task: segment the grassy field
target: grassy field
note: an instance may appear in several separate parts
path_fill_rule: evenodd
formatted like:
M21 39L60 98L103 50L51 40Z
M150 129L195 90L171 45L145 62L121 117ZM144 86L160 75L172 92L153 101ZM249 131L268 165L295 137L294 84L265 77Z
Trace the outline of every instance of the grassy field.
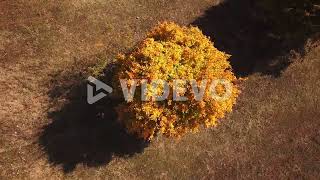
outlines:
M303 54L287 50L285 55L278 49L285 50L278 41L264 37L264 45L258 44L257 40L269 33L267 29L256 29L257 22L249 18L248 9L236 10L232 4L220 5L220 0L203 0L199 1L187 0L56 0L1 0L0 5L0 174L0 179L152 179L261 179L319 179L320 173L320 43L316 38L299 40L296 47L303 47ZM142 39L147 31L159 21L168 20L184 25L194 24L198 26L215 41L218 48L234 55L231 61L238 76L248 77L242 88L242 93L233 112L223 119L218 127L195 134L190 134L178 140L172 140L160 137L148 145L124 133L123 129L111 122L115 115L109 102L103 116L95 108L89 107L85 102L83 83L89 73L87 68L106 61L111 61L118 52L125 52ZM288 50L295 47L286 47Z

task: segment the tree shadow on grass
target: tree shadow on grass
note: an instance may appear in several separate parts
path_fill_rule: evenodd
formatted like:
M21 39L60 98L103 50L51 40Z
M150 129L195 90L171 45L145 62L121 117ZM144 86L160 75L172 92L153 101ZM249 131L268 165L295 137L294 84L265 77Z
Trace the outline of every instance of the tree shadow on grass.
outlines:
M284 32L279 32L274 25L267 20L267 15L258 9L253 0L226 0L226 1L207 10L203 16L195 20L192 24L198 26L207 36L211 37L218 49L226 52L232 55L230 61L236 75L241 76L245 76L257 72L275 76L279 76L284 69L291 63L290 56L284 57L293 49L303 54L303 47L308 37L308 32L301 28L291 29L285 25L280 28L284 29ZM300 35L293 38L285 38L291 31L295 33L300 33Z
M113 156L124 157L130 157L137 153L141 153L148 143L131 135L127 134L123 127L116 122L117 115L114 109L118 102L115 100L105 99L93 105L89 105L86 101L86 84L85 82L72 87L65 87L57 86L50 91L50 94L53 100L63 93L62 91L71 89L67 95L69 103L63 106L60 110L48 113L49 119L53 119L51 123L44 127L42 133L39 138L39 143L48 157L49 162L55 165L62 165L64 172L67 173L73 171L77 164L83 164L90 167L94 167L108 164L112 159ZM79 78L72 82L79 82L84 81Z

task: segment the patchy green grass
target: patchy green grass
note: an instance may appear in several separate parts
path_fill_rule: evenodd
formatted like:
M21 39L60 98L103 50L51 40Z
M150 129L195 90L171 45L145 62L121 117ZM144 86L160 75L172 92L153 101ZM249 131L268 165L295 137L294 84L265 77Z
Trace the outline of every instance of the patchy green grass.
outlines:
M206 12L204 11L220 2L213 0L194 1L190 0L176 0L172 1L162 0L125 0L111 1L95 0L47 1L5 0L0 2L0 77L0 89L2 93L0 99L0 179L84 179L88 178L101 179L145 179L149 178L164 179L217 178L243 179L247 178L254 179L260 178L269 179L295 178L316 179L320 171L320 123L318 119L320 110L320 83L319 64L320 54L319 41L308 45L306 55L292 58L293 63L277 78L256 73L249 76L243 87L243 92L234 110L217 128L186 136L179 140L171 140L160 137L141 152L131 156L127 153L121 153L111 145L105 148L114 134L103 134L103 128L98 126L105 122L94 121L92 127L87 127L90 123L79 124L77 120L87 113L81 103L81 97L73 91L87 77L88 68L104 60L112 60L117 53L126 51L134 46L157 21L171 20L181 24L189 24ZM47 125L51 125L56 120L67 126L57 126L55 131L50 133L46 140L52 143L55 148L53 154L49 154L45 147L37 145L43 129ZM74 155L85 158L71 163L75 166L66 173L67 158L62 155ZM115 152L109 160L94 159L105 153L93 151L101 149L106 151ZM94 141L82 141L81 136L87 134ZM71 145L78 145L87 147L78 154L76 147ZM66 138L67 144L59 143ZM59 115L51 112L62 111ZM111 141L118 147L119 143ZM57 160L56 154L60 155Z

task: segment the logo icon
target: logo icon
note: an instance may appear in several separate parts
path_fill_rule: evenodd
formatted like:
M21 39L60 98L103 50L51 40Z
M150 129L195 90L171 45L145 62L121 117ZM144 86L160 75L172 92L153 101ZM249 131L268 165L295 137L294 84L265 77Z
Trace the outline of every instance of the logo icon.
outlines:
M87 80L88 80L87 89L87 101L89 104L93 104L108 95L106 94L108 93L112 93L113 91L112 87L109 86L95 78L91 76L89 76Z
M163 80L152 80L149 84L146 79L120 79L120 83L124 98L128 103L134 100L135 91L137 86L141 86L141 101L163 101L167 99L172 90L173 97L173 101L184 101L193 100L186 97L187 86L191 87L191 93L193 93L194 97L190 97L197 101L201 101L205 98L212 98L216 101L226 101L232 94L232 90L233 84L229 80L221 79L217 79L213 80L208 84L208 80L202 80L200 87L196 80L188 80L174 79L172 83L172 88L170 88L169 83ZM101 81L91 76L88 77L87 92L87 101L89 104L93 104L103 98L109 94L113 92L113 88L109 86ZM206 90L209 85L209 96L205 96ZM216 91L219 84L220 93Z

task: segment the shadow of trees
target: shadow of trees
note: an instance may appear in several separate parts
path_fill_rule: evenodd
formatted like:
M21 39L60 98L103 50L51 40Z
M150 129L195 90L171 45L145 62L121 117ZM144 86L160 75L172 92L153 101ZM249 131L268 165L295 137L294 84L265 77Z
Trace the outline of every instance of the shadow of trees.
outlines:
M286 68L290 63L290 58L283 56L292 50L297 50L298 52L303 54L303 47L310 34L307 29L302 27L298 23L294 26L289 26L285 19L276 19L280 22L273 23L267 18L268 14L257 7L255 0L227 0L218 6L214 6L207 10L203 16L195 20L192 24L197 26L208 36L212 38L217 48L232 55L231 62L233 69L238 76L245 76L252 73L257 72L270 75L279 76L282 70ZM280 32L279 24L283 25Z
M62 85L56 85L49 93L53 101L66 91L68 103L64 104L59 110L48 113L48 118L53 120L51 123L44 127L39 139L39 143L48 157L49 162L55 165L62 165L63 169L65 173L71 172L75 168L77 164L82 164L94 167L107 164L111 161L113 156L124 157L129 157L141 152L148 144L148 143L133 136L126 133L123 127L116 122L117 115L114 108L119 102L106 98L102 101L93 105L89 105L86 100L86 83L81 76L75 76L72 81L70 77L62 77L72 86Z

